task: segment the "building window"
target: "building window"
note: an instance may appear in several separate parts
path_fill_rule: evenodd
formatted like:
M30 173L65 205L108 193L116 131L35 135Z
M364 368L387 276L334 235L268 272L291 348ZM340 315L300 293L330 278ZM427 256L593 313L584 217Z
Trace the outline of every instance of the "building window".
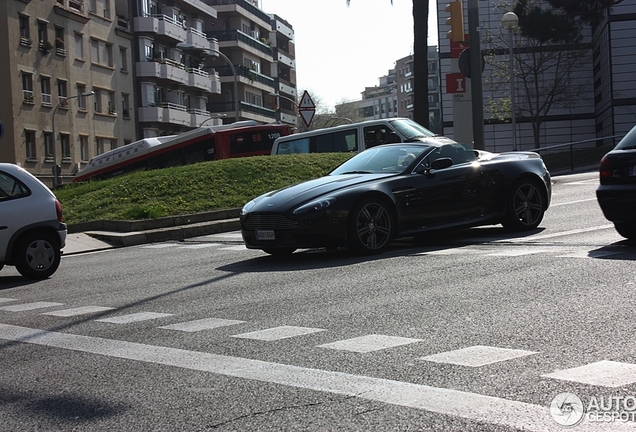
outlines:
M88 5L90 14L91 13L96 13L97 9L97 0L88 0Z
M47 23L45 22L39 21L38 24L38 39L40 44L42 44L48 41Z
M53 157L53 146L52 133L48 132L44 132L44 150L46 159L52 159Z
M42 104L44 105L48 105L48 106L52 105L51 88L50 78L48 77L41 77L41 84Z
M100 89L94 89L94 93L95 93L93 97L94 99L94 112L97 113L101 113L102 111L102 100L101 102L102 93Z
M110 19L110 0L104 0L104 5L103 14L104 18Z
M82 161L88 161L89 159L88 146L88 137L84 135L80 135L79 137L80 147L80 157Z
M82 111L86 111L86 96L82 96L86 91L86 86L78 83L77 87L78 93L80 96L78 99L78 110Z
M124 118L130 118L129 107L129 95L127 94L122 94L122 114Z
M20 44L26 46L31 46L32 42L30 37L29 24L29 18L23 15L19 15L19 24L20 40Z
M99 43L96 39L91 39L91 62L94 63L99 64L100 60L99 53Z
M83 36L79 34L75 34L75 55L77 59L84 59L84 57Z
M114 92L109 91L108 93L107 91L108 107L108 114L112 115L116 115L115 94Z
M26 158L30 160L36 159L35 132L30 130L29 130L25 130L25 136Z
M110 67L113 67L112 44L105 44L104 51L104 64Z
M33 87L33 76L30 74L22 72L23 101L26 103L31 104L35 103L34 102Z
M60 134L62 157L64 159L70 160L71 158L70 142L70 138L68 134Z
M120 53L120 70L123 71L128 71L127 50L125 47L120 47L119 51Z
M59 100L58 102L62 108L68 108L68 103L67 98L68 100L67 87L67 81L62 80L58 80L58 92Z

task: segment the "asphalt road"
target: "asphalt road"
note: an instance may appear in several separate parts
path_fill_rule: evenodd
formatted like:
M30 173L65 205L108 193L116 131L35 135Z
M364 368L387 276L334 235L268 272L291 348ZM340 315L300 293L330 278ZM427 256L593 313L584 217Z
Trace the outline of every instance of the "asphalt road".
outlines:
M498 226L478 228L416 242L396 242L387 253L366 259L343 252L301 251L283 260L243 248L235 233L65 256L57 273L50 280L31 282L22 279L12 267L0 271L0 430L398 430L465 431L557 430L583 417L571 430L636 430L632 414L636 413L636 353L633 340L636 247L624 241L603 217L594 197L597 173L555 177L553 204L539 230L527 235L513 235Z

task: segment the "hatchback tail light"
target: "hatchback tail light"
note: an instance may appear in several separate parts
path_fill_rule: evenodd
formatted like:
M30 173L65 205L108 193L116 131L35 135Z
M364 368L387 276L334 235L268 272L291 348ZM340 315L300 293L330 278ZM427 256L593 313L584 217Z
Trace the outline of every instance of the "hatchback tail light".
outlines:
M57 218L59 222L64 222L62 207L61 203L56 199L55 202Z
M612 177L612 173L611 164L609 159L607 155L606 155L601 159L600 164L599 172L600 178L601 180L610 178Z

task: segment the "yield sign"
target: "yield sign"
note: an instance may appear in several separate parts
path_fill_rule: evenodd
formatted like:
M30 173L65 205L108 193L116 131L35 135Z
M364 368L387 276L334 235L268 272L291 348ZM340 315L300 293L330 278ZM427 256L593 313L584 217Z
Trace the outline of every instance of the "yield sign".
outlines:
M305 91L298 106L299 113L307 127L309 127L313 118L315 114L315 105L308 92Z

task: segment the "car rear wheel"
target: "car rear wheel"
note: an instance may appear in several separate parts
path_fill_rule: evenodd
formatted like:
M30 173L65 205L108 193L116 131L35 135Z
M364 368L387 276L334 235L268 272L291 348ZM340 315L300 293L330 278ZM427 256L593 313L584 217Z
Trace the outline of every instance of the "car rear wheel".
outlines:
M636 239L636 223L623 222L621 223L615 222L614 224L617 232L622 236L628 239Z
M60 263L61 255L59 244L52 236L42 233L32 233L21 239L17 245L15 253L15 265L20 274L30 279L44 279L50 277L57 269Z
M372 254L379 253L385 250L389 245L393 235L393 217L389 207L382 201L375 198L371 198L363 201L358 204L351 213L350 224L350 247L357 252L363 254Z
M514 231L525 231L534 229L539 225L543 218L544 214L544 197L542 192L536 181L529 179L522 179L512 186L508 200L505 219L502 224L507 229Z

